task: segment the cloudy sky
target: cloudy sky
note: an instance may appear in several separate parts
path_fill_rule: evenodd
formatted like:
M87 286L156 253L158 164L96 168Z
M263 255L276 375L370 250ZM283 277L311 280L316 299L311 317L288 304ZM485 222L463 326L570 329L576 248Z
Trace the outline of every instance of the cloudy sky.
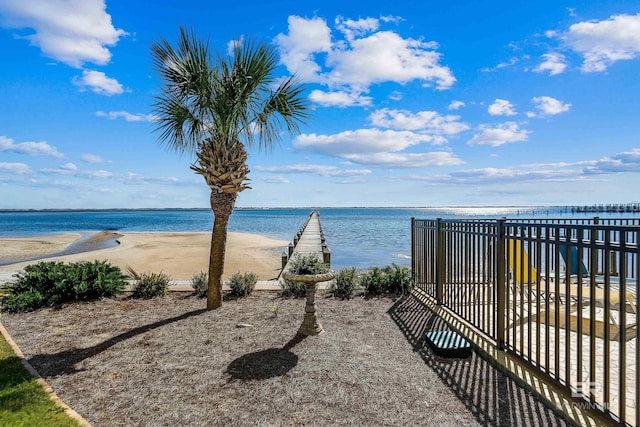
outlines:
M242 2L172 1L143 2L90 0L0 0L0 208L208 207L208 190L202 178L188 168L194 158L168 151L156 141L151 105L160 85L150 57L150 44L164 37L174 42L180 24L209 39L213 49L224 53L229 42L247 36L273 44L281 58L281 75L295 74L305 84L313 109L312 119L299 135L282 134L282 143L269 152L251 151L249 161L253 189L241 193L237 206L459 206L623 203L640 200L640 1L456 1L339 1L307 2L246 0Z

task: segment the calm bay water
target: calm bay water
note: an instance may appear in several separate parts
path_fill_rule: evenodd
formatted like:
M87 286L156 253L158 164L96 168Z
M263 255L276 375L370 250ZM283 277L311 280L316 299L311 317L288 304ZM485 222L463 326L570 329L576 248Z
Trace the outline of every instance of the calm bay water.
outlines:
M495 218L505 216L510 218L549 217L593 217L595 214L573 214L570 209L562 207L488 208L320 208L320 217L327 242L332 252L332 268L352 267L367 268L374 265L383 266L394 262L402 265L410 263L410 218ZM168 209L164 210L84 210L62 211L0 211L0 237L12 237L29 236L76 231L86 232L108 230L127 232L178 232L191 231L210 232L213 220L212 212L207 209L179 210ZM304 223L311 210L310 208L290 209L236 209L230 218L229 231L254 233L289 241ZM629 217L633 214L597 214L602 217L608 216Z

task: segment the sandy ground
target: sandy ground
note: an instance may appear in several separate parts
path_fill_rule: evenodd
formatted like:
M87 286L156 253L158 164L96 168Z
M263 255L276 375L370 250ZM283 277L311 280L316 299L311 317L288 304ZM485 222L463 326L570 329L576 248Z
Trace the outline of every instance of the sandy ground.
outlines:
M129 265L138 272L164 272L174 280L189 280L196 272L208 270L211 233L198 232L164 233L127 233L118 234L118 240L121 244L116 247L56 257L47 258L46 261L61 261L68 262L105 260L124 269ZM257 274L260 280L268 280L276 277L281 266L281 253L287 246L289 242L272 239L259 235L244 233L228 232L224 279L229 278L233 273L251 271ZM70 234L24 238L0 238L0 260L23 259L43 256L61 251L79 238L80 234ZM0 281L7 280L16 272L37 261L30 261L0 266Z
M40 257L59 252L63 250L70 244L79 239L81 235L77 233L66 233L66 234L32 237L10 238L0 238L0 261Z
M370 426L456 426L563 427L569 425L528 391L476 353L466 359L445 359L435 356L424 340L425 331L447 329L445 322L415 298L367 298L359 296L344 301L320 291L316 299L318 317L327 332L306 338L295 335L305 312L303 299L282 298L278 292L261 291L239 299L227 299L219 310L206 311L204 299L175 293L163 298L137 300L126 297L59 306L28 313L2 315L2 322L27 358L61 398L96 427L109 426Z

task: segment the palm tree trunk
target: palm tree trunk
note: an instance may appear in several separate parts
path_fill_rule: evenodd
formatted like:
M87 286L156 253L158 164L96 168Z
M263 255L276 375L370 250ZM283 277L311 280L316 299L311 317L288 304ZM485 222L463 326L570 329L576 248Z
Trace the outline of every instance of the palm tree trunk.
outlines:
M207 294L207 310L212 310L221 307L222 303L222 278L224 267L228 220L234 208L237 193L220 193L212 190L210 200L212 210L214 214L214 222L211 241L209 269L209 282Z

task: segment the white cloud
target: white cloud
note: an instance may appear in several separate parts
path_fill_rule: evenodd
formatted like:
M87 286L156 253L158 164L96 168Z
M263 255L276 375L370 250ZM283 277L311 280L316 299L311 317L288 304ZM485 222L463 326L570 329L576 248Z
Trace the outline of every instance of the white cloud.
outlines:
M527 164L504 168L482 168L458 171L442 175L416 176L409 176L408 179L426 181L436 184L456 184L476 186L480 184L497 184L504 186L512 183L531 182L583 182L591 180L598 175L608 175L622 173L640 173L640 148L636 148L628 152L624 152L597 160L580 161L571 163L565 162L560 162L541 164Z
M351 159L350 155L359 154L365 154L400 151L423 142L431 142L433 137L412 132L404 131L369 129L360 129L353 131L345 131L337 134L329 135L305 134L299 135L294 142L296 148L342 158Z
M590 162L585 168L585 173L590 175L629 172L640 172L640 148L636 148L630 151L617 154L611 157L606 157L596 161Z
M540 56L545 60L539 65L533 71L542 73L548 71L550 75L556 75L564 72L567 66L566 59L564 55L557 53L548 53Z
M350 93L342 91L324 92L320 90L314 90L309 94L309 99L314 102L323 106L335 106L339 107L358 106L369 106L372 102L372 98L367 96L363 96L359 94Z
M457 110L462 107L466 106L466 104L464 102L456 100L454 100L449 104L448 109L451 110Z
M49 168L39 169L39 173L46 175L78 175L77 167L72 163L67 164L56 168Z
M16 174L27 174L31 172L29 166L23 163L14 163L0 162L0 171L5 171Z
M367 87L372 84L390 81L404 83L414 80L423 81L425 85L435 84L438 89L445 89L451 87L456 80L448 67L439 64L441 54L435 51L437 43L411 39L404 39L394 32L386 31L381 31L367 37L353 40L348 47L334 50L328 54L327 63L332 69L328 77L331 83L350 85L356 87Z
M506 123L493 127L486 125L480 125L479 129L480 133L476 134L467 144L471 146L476 145L488 145L496 147L508 143L518 142L527 140L530 131L519 129L518 124L514 122L506 122Z
M628 15L624 14L611 16L608 20L599 21L595 20L577 23L570 26L568 31L559 36L573 51L583 55L583 63L581 69L586 72L603 72L616 61L635 59L640 53L640 12L635 15Z
M85 176L95 178L99 178L104 179L113 177L114 175L113 173L105 170L98 170L96 171L89 171L85 173Z
M284 63L289 71L296 74L299 79L306 82L319 82L324 79L320 76L321 68L315 61L315 55L318 53L325 53L330 51L332 47L331 36L331 31L327 25L325 20L317 17L311 19L307 19L296 16L289 16L288 21L288 35L283 34L279 34L275 39L276 44L280 47L280 54L282 63Z
M147 122L154 122L156 119L156 115L139 113L133 114L126 111L114 111L106 112L102 111L98 111L94 114L97 116L106 118L110 120L114 120L118 118L122 118L128 122L138 122L142 121Z
M65 156L57 151L56 147L52 146L45 142L24 142L16 144L12 139L2 136L0 136L0 151L7 151L34 156L43 155L51 156L57 158L62 158Z
M402 100L403 96L401 92L397 91L392 91L388 96L389 99L393 101L398 101Z
M241 36L239 39L231 40L227 43L227 53L229 56L233 56L233 54L236 48L242 46L243 40L244 42L244 37Z
M371 174L371 170L365 169L350 169L344 170L340 169L335 166L307 164L295 164L297 165L277 166L259 166L253 167L256 171L285 174L305 173L314 174L322 176L341 177L363 176Z
M273 177L269 177L264 179L264 182L275 184L288 184L289 182L289 180L284 177L280 176L277 176Z
M570 180L572 181L579 180L574 171L569 170L549 169L529 170L521 168L483 168L450 173L450 179L461 183L466 182L475 185L482 183L498 183L505 184L514 182L531 181L565 181Z
M318 18L307 19L291 15L288 19L288 34L279 34L274 41L280 47L281 60L290 72L295 73L302 81L327 84L331 87L348 86L354 94L364 91L372 84L390 81L404 83L414 80L420 80L426 85L434 85L439 89L447 89L456 81L449 68L440 64L441 54L435 51L437 44L419 39L403 38L394 32L388 31L378 31L379 20L372 18L366 18L355 21L340 17L336 20L338 29L345 35L344 39L332 40L332 32L325 20Z
M380 20L386 23L390 22L393 23L398 24L403 21L405 21L405 19L399 16L387 15L381 15L380 18Z
M111 54L107 47L116 45L119 39L127 34L124 30L115 28L112 23L111 17L106 11L106 3L102 0L31 0L27 1L0 1L0 15L2 15L2 26L9 28L28 28L33 29L34 33L23 37L29 40L31 44L40 48L44 55L74 67L80 68L86 62L102 65L109 63Z
M420 130L437 135L451 135L459 133L469 129L468 125L459 121L460 116L452 115L443 116L434 111L423 111L414 113L404 110L382 109L374 112L368 117L374 126L402 130L414 131Z
M336 28L343 33L348 40L353 40L357 36L362 36L366 34L377 30L379 26L379 21L375 18L366 18L357 20L346 19L339 15L335 20Z
M515 57L513 57L508 61L510 62L503 62L498 64L494 67L490 67L481 69L482 72L494 72L500 69L512 66L516 64L519 60Z
M115 79L108 77L102 72L90 70L84 70L81 77L77 76L72 79L72 83L84 90L87 88L97 94L109 96L122 94L124 90L123 86Z
M506 100L500 99L496 99L494 103L489 106L488 109L489 114L493 116L509 116L516 115L515 106Z
M85 154L81 156L82 160L88 163L102 163L106 161L99 156L91 154Z
M347 131L332 135L301 135L293 142L296 148L349 160L350 162L355 163L380 167L417 167L455 165L463 163L462 161L449 152L406 153L401 151L424 142L439 143L442 137L407 131L368 129L360 129L353 131Z
M427 153L381 153L359 154L351 154L347 156L352 162L380 167L398 167L402 168L411 167L415 168L420 167L447 166L453 166L465 163L450 152L429 152Z
M539 111L541 115L554 115L559 114L563 112L569 111L572 104L562 102L554 98L547 96L541 96L532 98L532 102ZM531 117L535 117L537 115L534 113L527 113L527 116Z

